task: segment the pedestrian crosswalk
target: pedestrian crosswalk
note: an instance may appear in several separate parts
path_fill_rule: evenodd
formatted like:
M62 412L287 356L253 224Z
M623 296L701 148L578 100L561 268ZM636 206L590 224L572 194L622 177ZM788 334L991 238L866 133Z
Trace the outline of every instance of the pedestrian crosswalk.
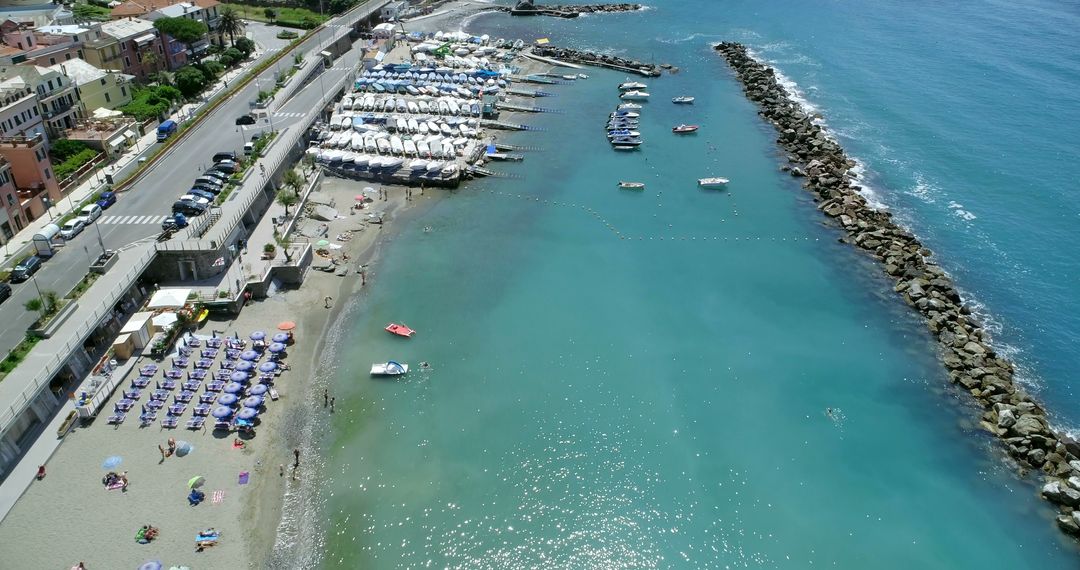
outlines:
M298 118L303 117L308 114L304 112L275 112L272 117L279 118Z
M124 216L103 216L96 223L103 224L110 224L117 225L124 224L128 225L147 224L159 224L166 217L163 215L128 215Z

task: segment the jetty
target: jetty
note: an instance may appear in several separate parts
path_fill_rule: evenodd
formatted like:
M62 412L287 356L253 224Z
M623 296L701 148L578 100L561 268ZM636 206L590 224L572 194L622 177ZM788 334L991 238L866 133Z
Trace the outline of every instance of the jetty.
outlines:
M565 18L575 18L582 14L591 13L612 13L642 10L641 4L627 3L607 4L573 5L556 5L545 7L538 7L533 0L521 0L513 7L500 8L514 16L549 16Z
M885 274L894 281L897 294L925 319L928 328L937 342L940 358L951 381L983 408L980 426L1000 439L1006 452L1023 471L1034 470L1042 474L1041 496L1058 508L1057 524L1065 533L1080 538L1080 441L1052 428L1044 408L1016 383L1014 364L992 347L988 332L978 321L948 274L932 258L932 253L909 230L897 224L890 213L872 207L862 195L853 168L857 166L825 128L796 101L771 67L755 59L743 44L726 42L713 46L733 70L747 97L760 107L759 114L779 131L778 144L788 153L790 164L782 168L801 179L822 212L846 234L842 240L877 260Z
M522 53L527 57L539 56L545 58L549 58L560 61L613 69L627 73L637 74L649 77L661 76L662 70L661 66L621 57L547 45L535 46Z

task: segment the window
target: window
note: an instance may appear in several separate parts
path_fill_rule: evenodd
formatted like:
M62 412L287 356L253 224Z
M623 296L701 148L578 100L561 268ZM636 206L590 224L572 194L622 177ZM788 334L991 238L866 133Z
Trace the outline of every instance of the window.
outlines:
M69 60L71 59L71 55L69 51L68 53L65 53L65 61ZM81 58L81 53L80 56Z
M109 93L107 91L105 94L104 92L104 97L107 103L111 103L111 98Z
M52 176L49 168L46 168L44 171L45 177L47 180L51 180Z
M22 124L22 121L19 116L15 116L14 119L17 126Z
M121 91L122 97L127 97L126 86L121 85L120 89Z
M50 79L48 82L48 90L51 91L54 89L53 85L53 81Z
M56 61L54 57L49 57L50 65L55 65L56 63Z
M105 78L101 78L100 80L100 84L103 86L106 85L106 80Z
M77 56L80 58L84 58L83 52L80 48L78 51L77 49Z
M125 67L130 67L131 64L128 56L124 56L124 61Z

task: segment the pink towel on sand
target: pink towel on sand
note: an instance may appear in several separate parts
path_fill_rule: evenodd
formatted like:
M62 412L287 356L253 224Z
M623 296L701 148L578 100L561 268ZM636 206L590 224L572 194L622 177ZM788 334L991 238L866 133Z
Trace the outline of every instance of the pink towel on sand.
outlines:
M224 497L224 490L215 490L212 495L212 504L219 504L223 501Z

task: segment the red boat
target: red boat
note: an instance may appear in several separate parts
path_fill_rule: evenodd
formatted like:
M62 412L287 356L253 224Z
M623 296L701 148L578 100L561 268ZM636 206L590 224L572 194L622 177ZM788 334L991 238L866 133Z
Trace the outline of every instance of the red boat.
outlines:
M672 128L673 133L680 134L693 133L699 129L699 125L691 125L681 124Z
M389 332L400 336L407 337L411 337L416 331L403 324L391 323L385 327L385 330Z

